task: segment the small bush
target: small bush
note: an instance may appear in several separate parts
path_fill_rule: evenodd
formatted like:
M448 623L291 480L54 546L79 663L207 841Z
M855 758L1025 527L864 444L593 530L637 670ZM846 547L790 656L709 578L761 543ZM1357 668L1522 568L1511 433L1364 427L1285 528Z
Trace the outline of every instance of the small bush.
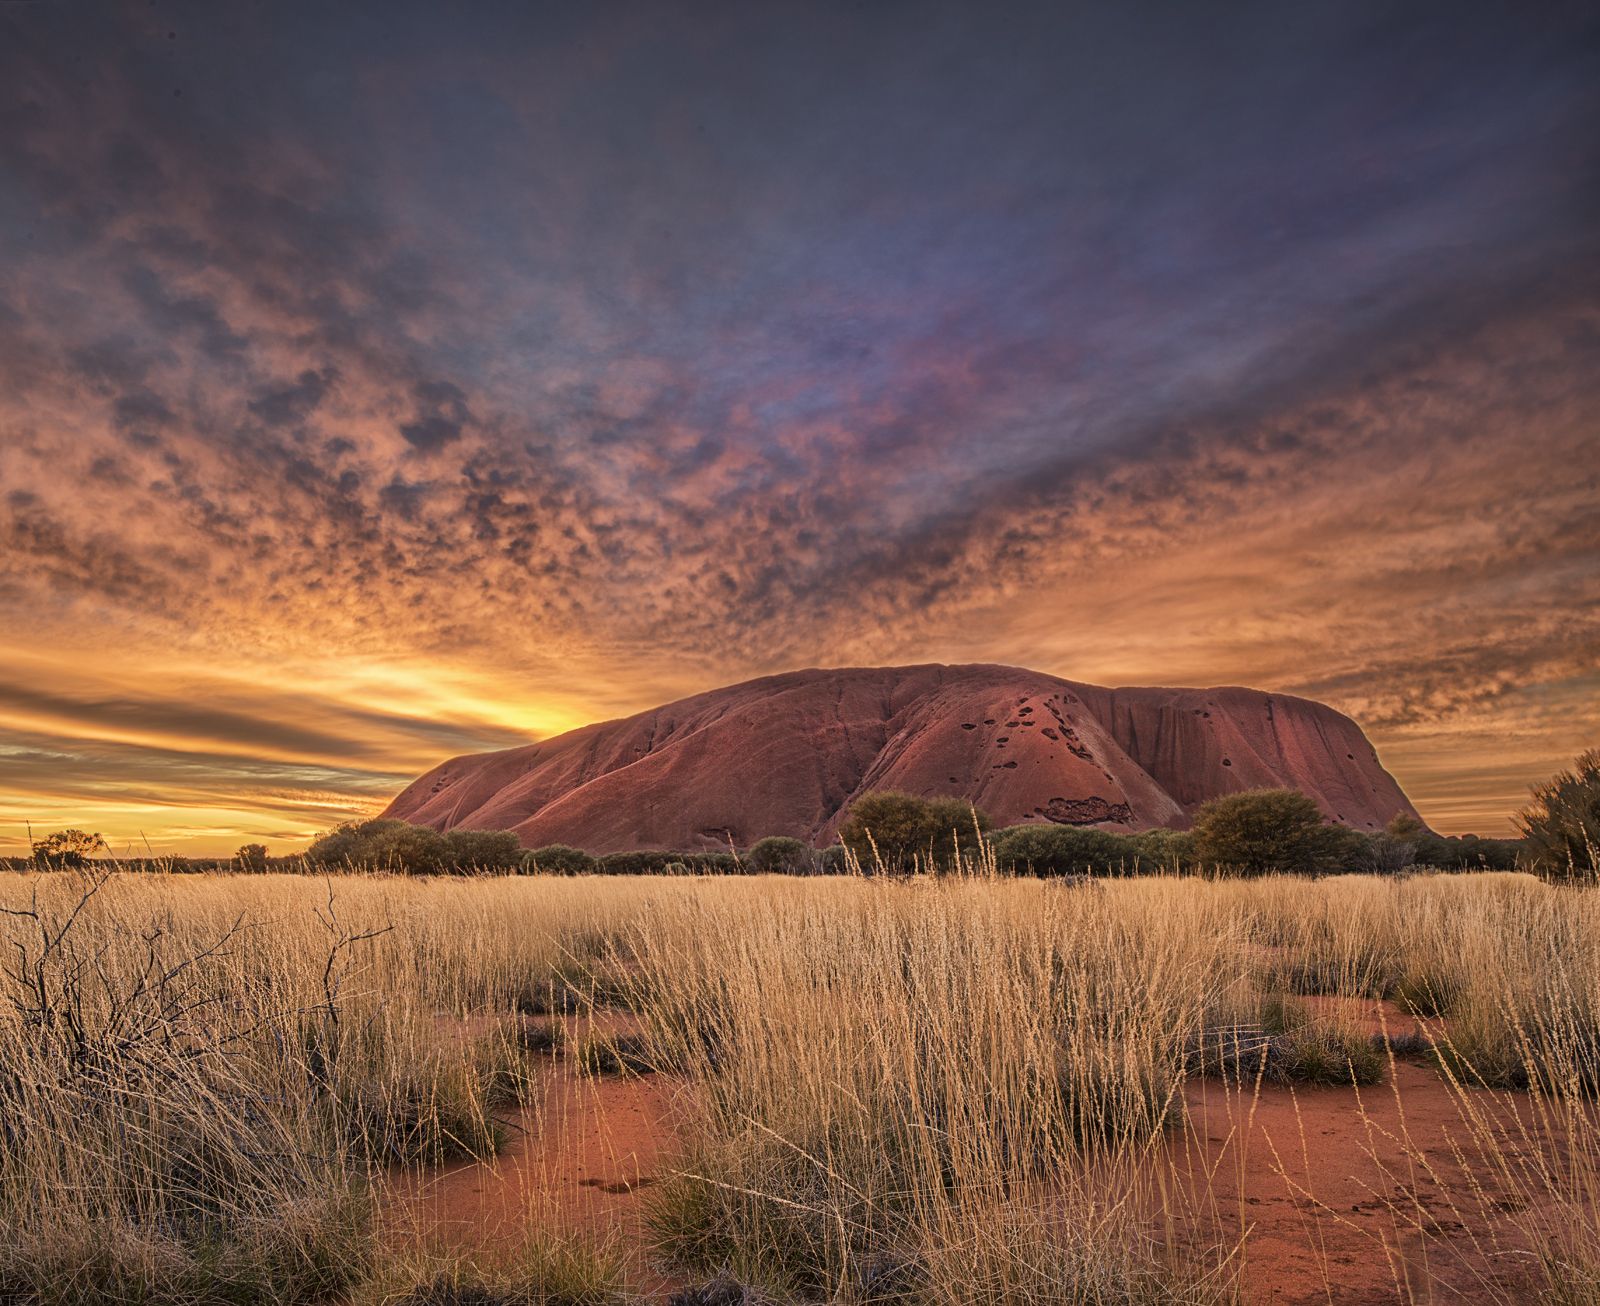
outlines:
M1290 1028L1275 1033L1265 1024L1208 1030L1190 1039L1186 1046L1186 1069L1192 1074L1214 1076L1247 1085L1257 1081L1280 1084L1298 1083L1329 1086L1354 1085L1366 1086L1380 1083L1387 1058L1370 1040L1350 1031L1321 1026L1302 1018Z
M1134 839L1089 827L1029 824L1011 827L1001 832L994 843L996 861L1000 872L1023 875L1064 876L1080 872L1096 875L1135 871L1138 855Z
M737 1278L724 1271L711 1280L684 1288L669 1297L667 1306L764 1306L773 1299L760 1289L743 1283Z
M565 1033L563 1026L557 1022L525 1020L518 1023L516 1037L518 1045L524 1050L530 1052L553 1053L564 1047Z
M1590 750L1577 757L1572 770L1558 773L1551 781L1531 786L1532 804L1517 814L1517 823L1525 835L1532 860L1541 873L1551 879L1590 878L1600 871L1600 750Z
M1411 971L1400 978L1388 996L1404 1012L1419 1017L1437 1017L1449 1014L1460 1000L1464 986L1458 976Z
M449 852L448 868L458 873L469 873L479 871L508 872L518 868L522 860L522 850L518 836L508 831L472 830L452 830L445 833L444 839Z
M480 1055L429 1057L414 1064L390 1067L387 1074L356 1085L340 1081L329 1107L351 1152L364 1161L385 1165L435 1165L457 1158L480 1159L497 1153L508 1139L505 1127L489 1115L489 1109L510 1099L505 1080L498 1073L497 1057Z
M600 868L599 860L582 850L561 844L555 844L528 851L522 855L522 869L524 873L570 876L596 874Z
M1417 861L1417 845L1413 839L1399 838L1386 831L1373 835L1356 835L1359 842L1352 850L1351 869L1375 874L1396 874Z
M744 858L751 873L804 875L812 873L814 868L813 851L808 845L797 839L779 836L772 836L759 840Z
M584 1012L592 1005L588 995L563 975L553 974L545 984L530 984L511 995L511 1006L519 1015L569 1015Z
M840 875L849 873L847 850L843 844L835 844L821 851L818 862L822 875Z
M407 874L431 873L454 861L450 848L442 834L428 827L415 825L396 819L380 818L368 821L346 823L316 839L305 854L308 865L323 870L373 868Z
M1410 1031L1372 1034L1371 1041L1373 1046L1379 1053L1391 1053L1398 1059L1405 1058L1426 1057L1432 1054L1434 1046L1433 1040L1419 1027Z
M1515 871L1529 855L1529 845L1526 841L1482 838L1474 834L1444 837L1428 831L1412 838L1416 850L1415 863L1442 869Z
M1197 853L1202 863L1227 866L1252 877L1274 871L1289 873L1327 873L1339 870L1358 836L1343 826L1326 824L1315 801L1298 789L1262 789L1231 794L1203 805L1196 814L1194 826Z
M1197 863L1196 840L1191 832L1157 828L1131 836L1121 836L1130 842L1142 870L1156 870L1175 871Z
M974 853L983 834L993 826L987 814L958 799L925 799L899 791L881 790L866 794L853 803L839 833L840 841L852 851L864 868L875 869L880 866L889 873L906 873L918 864L924 869L950 869L961 846Z
M368 821L347 823L319 837L305 853L306 864L314 870L375 869L404 874L443 874L514 870L521 864L522 852L517 836L507 831L455 830L445 833L392 818L380 818Z
M598 873L605 875L633 876L638 875L697 874L736 875L744 873L747 868L735 854L716 852L688 853L658 850L609 853L599 859Z

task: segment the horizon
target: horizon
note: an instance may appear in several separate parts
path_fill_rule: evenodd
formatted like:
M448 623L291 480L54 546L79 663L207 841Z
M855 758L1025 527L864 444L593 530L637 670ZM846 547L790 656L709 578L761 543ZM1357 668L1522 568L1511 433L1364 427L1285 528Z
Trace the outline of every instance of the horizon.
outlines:
M287 854L341 822L375 815L413 779L449 757L525 744L751 679L814 667L998 663L1105 686L1247 687L1320 701L1356 720L1427 823L1442 833L1507 837L1528 792L1600 740L1600 23L1576 6L1445 3L1180 6L735 4L482 7L447 14L425 5L220 11L186 0L91 4L0 7L0 593L0 857L57 828L99 830L113 847L212 857L258 841Z

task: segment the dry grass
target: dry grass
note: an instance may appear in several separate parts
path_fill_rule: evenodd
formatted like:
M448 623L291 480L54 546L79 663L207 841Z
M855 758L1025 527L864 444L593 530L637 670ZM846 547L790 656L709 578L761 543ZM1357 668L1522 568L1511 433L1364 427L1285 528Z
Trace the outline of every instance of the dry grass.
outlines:
M1396 998L1412 1011L1505 1188L1525 1193L1526 1229L1552 1302L1596 1302L1600 964L1600 891L1550 887L1518 874L1240 883L1156 878L1065 886L976 875L935 879L449 879L114 876L101 887L65 875L0 875L0 900L11 967L0 1005L0 1297L8 1301L312 1301L338 1291L373 1300L591 1300L627 1291L614 1260L547 1239L525 1257L531 1279L465 1264L375 1263L371 1182L379 1167L493 1152L504 1137L496 1109L538 1094L565 1014L617 1004L632 1008L640 1033L567 1051L601 1070L672 1072L692 1088L693 1109L671 1180L649 1191L656 1239L683 1268L755 1298L822 1297L843 1302L1199 1302L1234 1296L1232 1244L1205 1230L1205 1195L1174 1196L1153 1164L1164 1132L1182 1124L1184 1075L1217 1072L1248 1091L1266 1079L1369 1083L1385 1062L1366 1034L1305 1005L1317 995ZM1205 1060L1232 1037L1236 1056Z

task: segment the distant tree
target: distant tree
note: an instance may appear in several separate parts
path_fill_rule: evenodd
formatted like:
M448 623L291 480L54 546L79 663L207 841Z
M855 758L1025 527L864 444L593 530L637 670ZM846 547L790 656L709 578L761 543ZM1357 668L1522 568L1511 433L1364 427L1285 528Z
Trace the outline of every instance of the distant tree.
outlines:
M1396 812L1386 825L1385 832L1394 839L1404 841L1412 840L1426 832L1427 826L1420 820L1403 810Z
M444 836L429 827L416 826L394 818L380 818L363 822L346 823L319 837L306 852L306 860L314 866L335 870L347 868L390 871L407 874L435 873L454 869L454 855Z
M1399 811L1389 821L1383 830L1373 834L1351 832L1354 840L1349 857L1349 869L1370 873L1393 874L1416 862L1419 858L1419 848L1429 832L1423 822L1405 811Z
M1514 818L1524 836L1528 853L1539 872L1552 879L1591 878L1600 870L1600 750L1589 750L1578 756L1572 770L1559 772L1550 781L1529 787L1533 801Z
M1351 869L1372 873L1393 874L1417 861L1417 845L1415 841L1397 838L1386 830L1373 834L1354 833L1360 844L1353 851Z
M600 867L599 860L583 850L556 843L523 853L521 866L524 873L562 875L597 874Z
M1196 842L1193 833L1162 828L1154 828L1129 837L1137 854L1139 869L1145 873L1176 870L1196 862Z
M443 837L449 852L448 866L443 868L464 874L483 871L494 872L511 872L520 866L523 851L518 836L508 831L470 830L457 829L446 832Z
M758 874L810 874L814 868L813 852L809 845L797 839L780 836L770 836L760 840L752 846L744 858L751 871Z
M987 814L958 799L925 799L899 791L879 790L864 795L853 803L838 836L869 872L880 864L888 873L905 873L919 865L926 869L945 869L952 865L959 847L975 852L982 834L993 826Z
M661 875L740 875L746 868L734 854L725 852L683 852L668 850L634 850L607 854L598 859L598 874L614 876Z
M107 845L99 833L90 833L74 829L56 832L31 844L34 859L54 869L83 867L92 854L106 849Z
M236 852L235 857L242 870L248 873L264 873L268 867L268 851L265 845L252 842L241 847Z
M818 855L818 864L821 873L825 875L837 875L849 873L846 845L837 843L820 851Z
M1227 866L1247 875L1260 875L1274 870L1286 873L1324 873L1344 869L1346 860L1355 851L1360 838L1343 826L1327 825L1315 801L1298 789L1263 789L1230 794L1201 806L1194 819L1195 852L1202 863Z
M1122 872L1133 874L1140 855L1133 838L1089 827L1031 823L1007 828L994 838L995 860L1001 872L1020 875L1061 876L1076 874L1104 875Z

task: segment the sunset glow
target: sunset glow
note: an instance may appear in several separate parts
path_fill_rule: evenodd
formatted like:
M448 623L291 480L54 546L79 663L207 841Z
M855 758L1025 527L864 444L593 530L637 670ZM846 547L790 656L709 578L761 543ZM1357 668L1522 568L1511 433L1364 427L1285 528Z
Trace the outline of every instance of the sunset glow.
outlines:
M0 7L0 594L0 855L24 852L29 828L101 830L115 849L225 853L250 840L284 853L388 798L446 756L515 745L757 675L810 666L999 661L1102 685L1246 685L1315 698L1355 717L1423 815L1443 833L1505 834L1528 786L1600 742L1600 51L1579 9L1482 5L906 6L218 6L160 3Z

